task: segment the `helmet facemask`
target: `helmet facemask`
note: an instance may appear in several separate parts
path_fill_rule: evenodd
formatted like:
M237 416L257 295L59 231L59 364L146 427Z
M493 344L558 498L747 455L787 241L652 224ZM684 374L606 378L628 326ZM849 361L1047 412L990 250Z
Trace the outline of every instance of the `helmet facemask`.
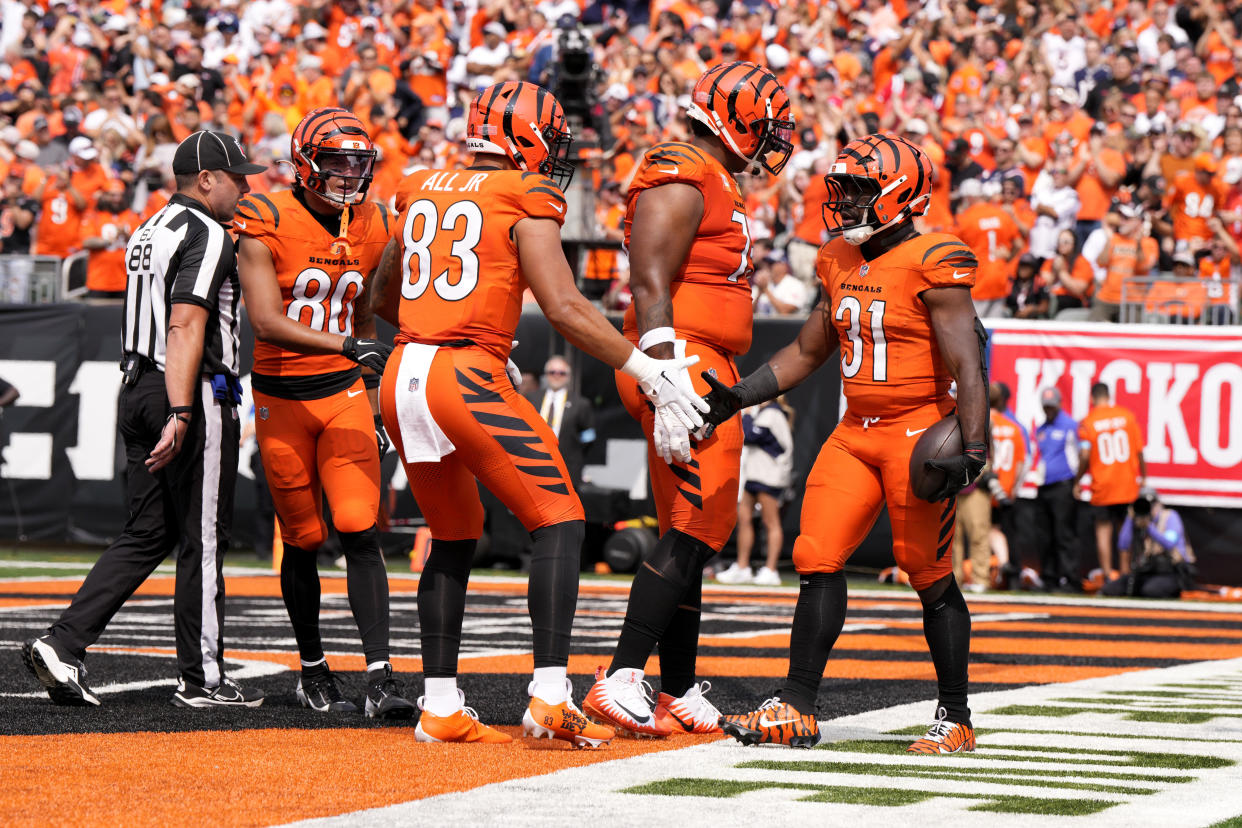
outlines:
M337 205L348 206L363 202L373 178L376 150L360 140L345 140L342 145L356 144L356 147L345 146L337 147L316 145L299 149L312 172L302 183L307 190Z
M791 156L793 150L792 139L795 123L791 120L780 120L769 117L756 122L752 127L759 137L756 150L751 159L752 165L757 164L773 176L779 175Z
M843 236L848 243L859 245L868 240L879 228L880 222L874 211L874 204L881 194L879 183L869 177L844 173L829 173L824 179L828 194L821 208L822 219L830 237Z
M573 136L568 130L557 129L554 125L547 125L540 134L546 148L547 153L544 159L538 166L538 171L553 180L562 191L566 190L576 170L568 158Z

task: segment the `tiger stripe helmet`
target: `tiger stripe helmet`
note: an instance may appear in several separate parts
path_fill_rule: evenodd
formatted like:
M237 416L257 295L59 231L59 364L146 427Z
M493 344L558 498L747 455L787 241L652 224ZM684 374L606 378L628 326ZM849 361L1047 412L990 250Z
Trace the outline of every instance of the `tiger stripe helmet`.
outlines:
M779 174L792 154L792 135L795 127L786 90L770 71L752 62L740 61L713 67L703 74L695 85L686 114L705 126L724 143L730 152L748 162L747 172L756 173L761 168L774 175Z
M821 209L822 217L830 238L842 236L851 244L863 244L875 233L907 218L925 214L928 209L935 168L924 151L902 138L892 134L876 133L854 140L843 149L824 177L828 195Z
M483 88L469 105L466 133L467 150L505 156L521 170L540 173L554 180L563 191L568 185L575 169L568 159L572 137L560 103L552 93L542 87L526 82L508 81Z
M333 203L344 206L363 202L372 180L377 152L361 121L349 110L333 107L322 107L309 112L294 129L291 139L291 158L298 181L307 190ZM341 185L329 188L329 183L340 180Z

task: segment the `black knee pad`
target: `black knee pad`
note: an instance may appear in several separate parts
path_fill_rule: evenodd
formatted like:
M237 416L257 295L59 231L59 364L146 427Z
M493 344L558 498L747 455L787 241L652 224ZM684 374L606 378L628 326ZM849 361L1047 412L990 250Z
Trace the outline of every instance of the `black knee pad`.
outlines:
M345 532L338 530L343 552L347 565L353 563L373 563L377 561L382 563L383 557L377 526L373 526L360 532Z
M924 608L925 613L932 614L939 614L947 611L951 611L969 614L969 609L953 575L948 575L948 585L937 598L929 600L920 595Z
M424 573L441 573L459 581L465 581L468 577L471 568L477 541L473 539L450 541L433 539L423 569Z
M845 577L843 572L833 572L829 573L817 572L805 573L799 575L799 584L800 588L809 589L827 589L834 588L839 584L844 583Z
M585 521L568 521L538 528L531 532L533 543L532 562L537 558L541 560L551 558L572 560L576 571L580 559L582 546L585 535Z
M665 579L680 583L686 583L695 578L701 578L702 568L711 557L716 554L716 550L694 537L674 529L667 532L656 545L644 564Z

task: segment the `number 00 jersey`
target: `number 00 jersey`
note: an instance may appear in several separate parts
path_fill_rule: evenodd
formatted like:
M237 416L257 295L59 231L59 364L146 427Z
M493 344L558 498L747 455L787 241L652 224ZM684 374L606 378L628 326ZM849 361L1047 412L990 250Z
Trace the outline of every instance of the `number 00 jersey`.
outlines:
M945 399L952 379L945 366L931 326L930 315L919 294L931 288L974 286L977 259L959 238L946 234L931 234L912 238L867 263L858 247L838 238L822 247L817 260L817 274L829 300L832 321L840 340L843 387L849 409L862 416L888 416Z
M402 186L410 201L394 233L399 245L402 276L397 343L412 342L435 344L468 340L506 360L517 326L527 282L520 266L513 228L523 218L551 219L563 225L567 201L555 183L539 173L514 170L471 170L441 171L423 170L410 175Z
M377 264L389 237L390 218L386 208L370 201L352 208L348 228L349 252L332 253L336 234L323 226L290 190L264 195L248 195L239 204L233 225L237 234L258 239L270 250L286 316L314 329L347 336L354 335L354 303ZM271 343L256 340L254 372L269 376L308 376L351 370L356 364L341 355L311 355L292 352Z
M732 355L749 351L752 332L752 300L748 278L752 268L747 209L736 182L718 161L690 144L671 142L657 145L648 152L630 186L624 225L626 247L631 243L631 231L639 196L644 190L672 183L690 184L702 193L705 208L694 240L671 286L674 326L679 338L697 341ZM623 333L633 342L639 341L634 306L626 310Z

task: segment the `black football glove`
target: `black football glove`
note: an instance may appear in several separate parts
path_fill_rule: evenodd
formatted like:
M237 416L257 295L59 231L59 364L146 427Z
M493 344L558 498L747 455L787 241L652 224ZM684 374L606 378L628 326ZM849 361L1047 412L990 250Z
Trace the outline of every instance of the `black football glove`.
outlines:
M375 414L373 418L379 453L381 460L390 448L391 442L386 433L381 415Z
M342 355L357 363L370 369L377 374L382 374L389 356L393 350L391 346L372 339L357 339L351 336L346 337L341 351Z
M944 484L926 500L933 502L943 501L954 497L977 478L986 463L987 447L985 443L979 442L966 443L962 455L941 460L927 460L924 465L926 469L937 469L943 471L945 475Z
M702 414L704 425L693 434L697 441L708 440L718 425L728 420L744 407L742 402L732 388L723 384L711 373L704 371L700 374L712 389L702 398L709 406L709 410Z

